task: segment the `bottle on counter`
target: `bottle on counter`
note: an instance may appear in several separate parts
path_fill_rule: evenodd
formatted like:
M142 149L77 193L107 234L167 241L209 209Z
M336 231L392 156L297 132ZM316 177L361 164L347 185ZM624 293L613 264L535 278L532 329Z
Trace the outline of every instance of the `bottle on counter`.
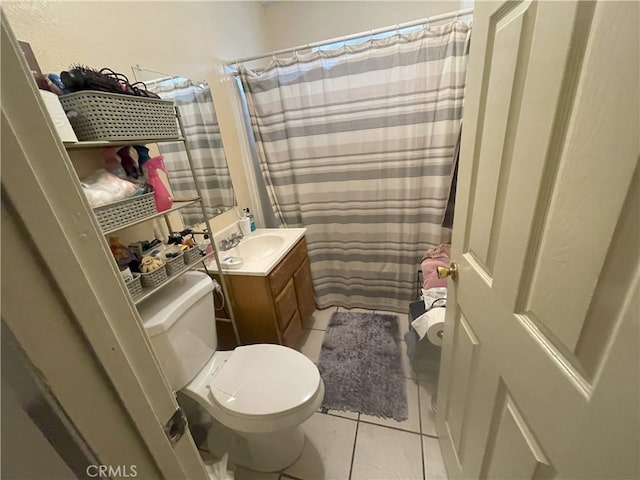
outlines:
M256 229L256 227L254 219L254 215L250 213L249 208L246 208L246 206L243 210L245 217L249 218L250 224L250 228L251 232L254 232Z

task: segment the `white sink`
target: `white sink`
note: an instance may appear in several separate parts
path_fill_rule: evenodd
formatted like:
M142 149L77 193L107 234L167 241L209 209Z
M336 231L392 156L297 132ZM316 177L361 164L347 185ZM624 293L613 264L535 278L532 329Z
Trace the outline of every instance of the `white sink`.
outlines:
M237 246L226 251L218 250L222 270L229 275L267 276L276 265L277 265L305 234L307 228L282 228L260 229L243 238ZM214 239L219 246L221 238L227 238L236 231L230 227L225 231L221 231L214 235ZM206 267L211 271L216 271L219 267L213 258ZM225 264L225 259L229 259L230 264Z
M221 252L221 257L226 257L230 256L243 258L245 263L258 261L266 258L271 255L282 247L284 243L284 239L282 236L273 234L263 234L256 236L244 237L237 246L225 252Z

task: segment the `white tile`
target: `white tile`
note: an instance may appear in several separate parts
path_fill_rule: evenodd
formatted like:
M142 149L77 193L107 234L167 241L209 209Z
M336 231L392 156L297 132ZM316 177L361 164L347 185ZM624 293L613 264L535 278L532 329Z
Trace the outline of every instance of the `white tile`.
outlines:
M234 471L234 480L278 480L280 476L277 472L272 473L260 472L255 471L238 465L239 466L229 466L228 469Z
M426 480L447 480L448 478L444 464L438 440L423 436L424 463Z
M337 479L347 479L349 476L353 447L356 431L357 421L316 413L302 425L306 437L303 451L300 457L294 464L283 471L285 474L308 480Z
M420 435L364 423L359 423L351 480L366 479L405 480L422 479L422 457Z
M401 354L403 366L404 374L406 378L416 379L416 373L413 369L407 353L407 347L406 342L400 340Z
M398 319L400 340L405 340L405 334L407 333L409 326L408 313L401 313L389 311L384 311L376 310L375 313L378 314L395 315Z
M358 420L358 412L334 410L330 409L325 413L327 414L337 416L354 420ZM318 411L319 412L323 411L321 407Z
M418 378L422 378L437 384L441 359L441 349L430 344L423 339L417 346L417 360L416 371Z
M313 314L309 324L308 328L319 330L326 330L333 314L337 311L337 307L331 307L321 310L317 309Z
M422 430L422 434L436 435L435 422L435 414L431 407L431 400L436 391L436 385L432 382L419 378L418 381L419 385L420 407L420 415Z
M417 433L420 433L420 413L418 401L418 385L413 379L406 379L406 389L408 413L408 419L400 422L392 419L385 419L373 416L365 415L361 414L360 420L380 425L393 427Z
M304 331L304 337L303 342L300 348L300 352L302 353L315 363L318 362L323 340L324 335L325 331L313 330L308 329Z

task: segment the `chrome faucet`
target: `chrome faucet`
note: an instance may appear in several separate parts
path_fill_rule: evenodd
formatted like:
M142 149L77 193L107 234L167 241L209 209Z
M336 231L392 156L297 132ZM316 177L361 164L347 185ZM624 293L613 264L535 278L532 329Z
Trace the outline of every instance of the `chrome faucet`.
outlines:
M243 237L242 233L237 232L224 239L220 240L220 247L222 251L226 251L231 249L238 245Z

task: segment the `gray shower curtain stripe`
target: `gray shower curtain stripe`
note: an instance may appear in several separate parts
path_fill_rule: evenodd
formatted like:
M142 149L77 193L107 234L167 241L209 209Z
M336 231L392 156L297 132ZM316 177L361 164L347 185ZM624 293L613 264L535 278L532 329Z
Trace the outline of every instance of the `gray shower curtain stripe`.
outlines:
M435 212L441 208L441 202L443 197L427 197L416 196L414 200L389 198L382 201L376 199L366 200L356 199L343 194L338 198L322 202L318 201L306 201L300 202L300 206L307 210L321 213L325 211L330 214L334 213L347 212L353 215L358 215L363 211L383 208L403 210L414 206L416 201L420 201L423 207L428 210L431 209ZM291 209L291 206L283 206L283 210L287 208Z
M437 109L412 113L411 112L384 116L376 116L367 118L347 119L331 122L323 121L319 116L316 124L310 122L297 125L295 121L286 121L287 125L278 125L278 129L273 128L261 130L262 140L269 142L297 137L305 137L313 135L318 135L376 129L400 126L427 124L440 121L461 119L462 107L457 108Z
M288 166L283 161L276 164L273 171L284 177L290 175L296 175L298 183L304 183L303 178L304 175L312 178L328 168L332 168L335 173L340 171L345 172L352 170L344 163L347 161L353 162L357 161L361 168L384 169L392 173L396 167L387 165L387 163L395 161L391 156L385 159L384 154L373 158L342 158L342 160L318 162L307 162L294 168ZM414 170L419 169L423 173L427 168L431 169L430 173L436 175L444 167L449 167L449 162L448 158L452 155L443 155L430 160L429 165L422 165L418 164L421 160L411 155L406 160L406 170L402 170L401 173L411 174L410 169ZM366 179L366 174L360 178ZM356 176L358 171L355 169Z
M453 152L461 119L470 27L461 21L442 26L329 51L321 51L284 60L276 59L261 73L240 69L261 168L275 215L283 226L307 226L307 240L318 307L335 305L404 311L415 294L416 271L424 251L431 246L450 242L450 230L442 228L440 223L448 199Z
M391 155L385 156L382 152L380 155L372 158L353 157L349 158L345 157L331 161L325 161L321 162L313 161L304 161L294 169L285 162L277 162L274 166L273 170L279 172L283 175L295 172L304 173L313 173L317 170L327 169L327 167L342 168L346 168L344 161L357 161L361 168L372 167L385 168L387 162L393 159ZM442 165L448 165L451 154L434 157L430 159L429 166L436 169ZM415 154L406 155L406 162L421 162L420 158ZM424 153L420 154L423 158ZM424 165L415 165L421 167Z
M316 103L323 96L311 94L299 99L293 98L288 99L292 106L287 111L286 115L288 119L305 119L314 118L317 114L329 116L345 113L351 113L372 110L391 99L399 106L411 108L418 100L425 104L441 102L445 100L456 101L462 99L464 94L464 86L442 87L414 92L407 92L405 82L397 82L405 88L395 88L392 93L380 92L376 97L371 99L366 97L358 99L359 90L352 89L342 93L348 94L349 98L321 107L313 107L305 106L305 103L310 102ZM271 106L265 104L264 113L260 119L261 125L268 126L274 123L281 122L284 117L284 113L277 110L278 105L275 104ZM359 108L354 110L353 105L354 100L359 100ZM300 101L300 106L294 108L293 103ZM434 98L428 96L433 94ZM270 113L265 113L273 109Z
M335 151L335 144L315 145L314 152L310 153L308 147L302 147L296 148L294 144L288 149L276 149L274 144L273 157L273 165L283 164L290 165L291 160L296 160L299 165L306 163L312 165L324 165L329 163L342 164L346 161L363 161L368 160L372 157L387 159L393 157L398 159L415 157L424 158L428 151L429 161L451 157L454 150L452 146L428 146L410 147L394 145L393 140L368 142L368 151L362 151L362 142L343 143L339 153Z
M388 108L380 103L389 101L389 97L385 96L387 98L375 98L376 101L366 102L360 102L356 107L352 104L341 104L339 108L311 109L300 110L299 112L287 112L287 120L300 123L312 121L318 118L322 118L326 120L338 121L354 117L359 119L359 115L365 113L374 113ZM394 101L396 104L396 108L401 109L405 112L411 112L417 115L426 112L435 107L442 107L443 102L448 101L453 104L458 100L462 99L462 95L446 95L448 96L422 101L416 104L418 97L399 99L394 95ZM284 118L283 114L272 114L268 119L262 118L258 120L261 126L266 129L280 126Z
M361 170L345 167L336 169L344 173L349 173L349 180L379 180L381 173L387 178L404 178L407 176L413 176L424 175L450 177L451 164L444 165L414 165L380 166L374 169ZM336 170L329 172L318 172L305 175L294 170L290 173L282 171L278 171L278 176L274 178L273 186L285 186L294 184L298 187L305 183L324 182L328 182L336 180ZM364 163L361 168L365 167Z
M190 146L193 149L216 149L223 148L221 137L217 137L219 138L195 139L191 141ZM184 150L181 143L179 144L167 144L168 146L164 150L169 153L174 153L179 152ZM208 134L208 132L189 132L193 135L194 133L197 135L204 134Z
M406 72L406 68L391 68L382 75L383 72L337 79L326 79L322 82L329 88L340 91L325 100L321 92L309 91L307 95L293 84L282 86L279 90L282 94L287 96L287 104L291 106L293 115L300 114L303 109L310 113L318 110L318 100L326 101L326 111L333 111L338 110L354 102L359 102L359 106L371 105L389 99L402 103L412 98L419 98L421 102L428 102L435 97L441 98L445 96L455 99L463 92L464 79L455 74L445 79L435 76L429 72L440 70L446 65L430 65L429 69L417 69L412 72ZM270 92L258 92L254 94L265 97L265 103L262 107L262 113L266 114L265 121L281 113L278 102L269 98ZM370 77L368 89L364 92L353 86L362 81L362 77ZM397 82L392 85L386 83L389 77L398 78ZM420 89L411 88L416 81L420 81ZM314 86L311 82L305 86Z
M371 42L369 45L361 44L354 47L344 47L343 53L335 57L325 51L320 51L319 56L324 58L325 62L330 62L332 58L343 57L353 55L353 59L347 62L337 63L331 67L330 71L325 71L314 68L306 70L279 74L277 78L272 76L266 77L254 88L254 93L262 93L271 90L278 90L291 84L299 84L364 74L369 75L377 71L382 71L400 67L420 65L428 62L435 64L439 61L444 61L456 56L467 56L467 38L452 41L439 35L428 37L422 32L418 32L422 37L437 45L426 46L426 43L415 48L415 42L411 40L404 44L395 37L392 41L396 42L393 48L389 48L390 44L385 39ZM288 66L286 60L274 62L263 71L262 75L268 74L275 69ZM304 68L306 63L313 66L316 59L312 56L299 55L297 64ZM410 38L411 34L398 36L402 38ZM366 58L358 54L367 51ZM380 48L381 55L376 53L376 47ZM308 63L303 60L309 58Z
M181 192L189 189L193 187L193 182L190 178L188 179L175 179L172 174L171 181L171 185L174 191L179 191ZM202 188L213 189L224 188L223 179L214 178L208 179L202 179L202 177L199 181Z
M159 94L161 98L173 100L180 109L186 136L193 160L206 211L211 216L216 216L223 209L231 207L236 204L220 132L209 86L186 79L174 79L167 81L146 83L149 89ZM183 144L182 142L158 144L158 149L164 157L174 198L178 199L195 198L197 194ZM202 221L202 215L199 205L180 209L185 225L193 225Z

